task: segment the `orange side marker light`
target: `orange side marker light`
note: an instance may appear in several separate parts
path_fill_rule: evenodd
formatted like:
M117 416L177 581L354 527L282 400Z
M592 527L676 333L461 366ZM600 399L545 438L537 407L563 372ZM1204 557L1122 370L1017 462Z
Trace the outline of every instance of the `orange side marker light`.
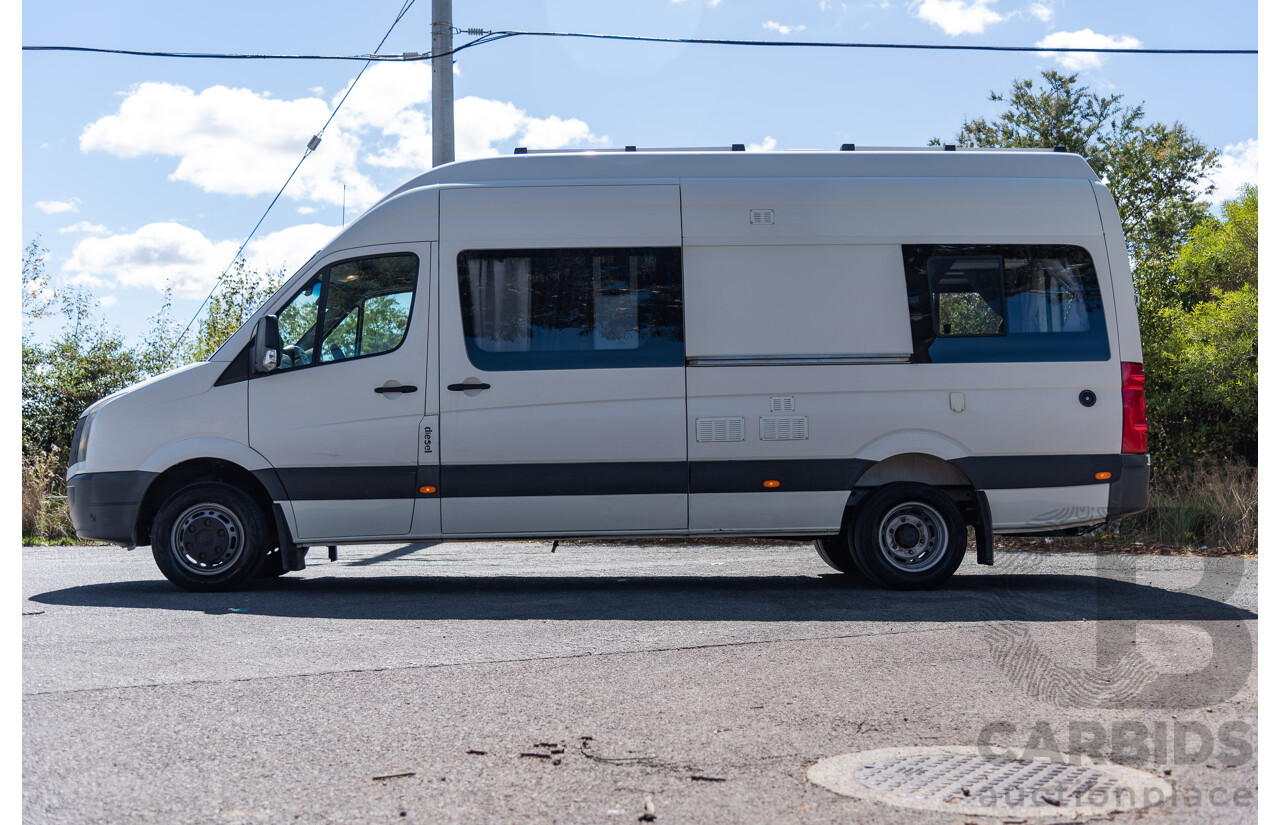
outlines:
M437 487L428 485L426 486L422 486L417 489L420 494L435 494L437 491Z
M778 488L781 486L781 482L777 480L767 480L762 483L765 488L772 489Z
M1103 471L1095 473L1095 479L1100 480L1107 480L1112 478L1112 472Z

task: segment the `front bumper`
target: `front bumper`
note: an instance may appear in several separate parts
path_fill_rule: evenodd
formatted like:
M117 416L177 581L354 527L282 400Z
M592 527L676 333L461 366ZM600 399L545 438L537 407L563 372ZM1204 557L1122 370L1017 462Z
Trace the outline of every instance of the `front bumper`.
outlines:
M1122 454L1120 469L1109 485L1108 504L1108 520L1113 520L1122 516L1135 514L1147 508L1150 502L1149 486L1151 469L1150 454Z
M81 473L67 480L67 493L71 521L78 537L131 547L136 545L136 528L139 512L145 493L157 474L138 471Z

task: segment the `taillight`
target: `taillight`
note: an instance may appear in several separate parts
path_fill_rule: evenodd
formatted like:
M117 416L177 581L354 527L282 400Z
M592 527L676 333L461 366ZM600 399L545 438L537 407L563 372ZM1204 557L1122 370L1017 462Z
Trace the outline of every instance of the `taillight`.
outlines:
M1122 453L1147 453L1148 431L1145 403L1145 376L1142 364L1125 362L1122 366L1122 398L1123 408Z

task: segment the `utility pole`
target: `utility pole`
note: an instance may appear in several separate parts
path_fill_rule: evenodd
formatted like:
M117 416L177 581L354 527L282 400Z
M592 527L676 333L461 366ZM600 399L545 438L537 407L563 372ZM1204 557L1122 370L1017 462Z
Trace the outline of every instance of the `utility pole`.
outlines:
M432 0L432 54L437 56L432 58L432 165L436 166L454 161L454 121L453 60L450 53L453 47L451 0Z

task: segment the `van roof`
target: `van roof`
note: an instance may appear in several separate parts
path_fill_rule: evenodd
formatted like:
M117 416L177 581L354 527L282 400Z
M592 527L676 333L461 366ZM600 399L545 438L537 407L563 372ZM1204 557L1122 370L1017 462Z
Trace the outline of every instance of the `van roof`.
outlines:
M570 152L514 155L444 164L407 182L388 195L387 199L416 188L439 184L556 182L633 179L666 180L720 178L964 177L983 178L1042 178L1100 180L1081 155L1057 151L1005 149L944 151L941 147L924 150L790 151L783 152L687 151Z

